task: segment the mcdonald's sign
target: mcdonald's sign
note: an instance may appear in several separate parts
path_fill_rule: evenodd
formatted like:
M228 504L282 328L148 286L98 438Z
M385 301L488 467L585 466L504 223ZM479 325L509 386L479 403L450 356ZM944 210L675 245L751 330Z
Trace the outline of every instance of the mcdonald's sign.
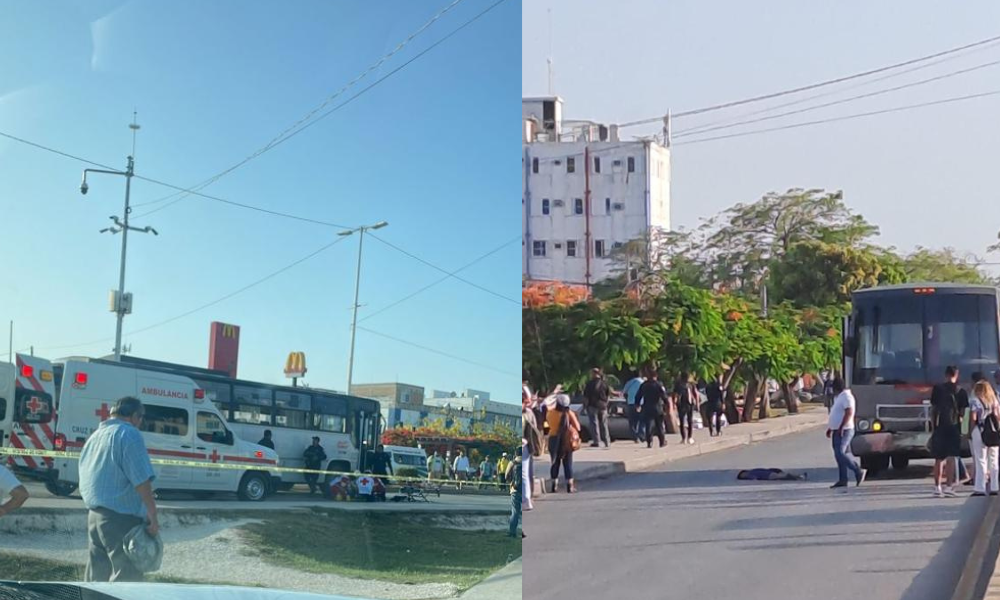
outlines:
M209 368L226 371L230 377L237 378L240 326L218 322L212 322L210 329L210 345Z
M304 376L307 372L305 354L304 352L290 352L286 361L284 372L287 378L296 378Z

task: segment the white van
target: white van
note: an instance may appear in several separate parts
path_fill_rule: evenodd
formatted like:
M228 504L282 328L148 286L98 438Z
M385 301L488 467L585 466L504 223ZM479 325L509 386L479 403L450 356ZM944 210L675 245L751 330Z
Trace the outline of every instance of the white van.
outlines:
M428 472L426 463L427 459L426 450L419 448L387 445L383 448L391 456L392 472L396 475L401 468L416 469L418 477L426 478Z
M60 379L55 448L79 452L87 438L107 418L116 400L125 396L134 396L143 402L146 416L141 428L150 457L209 464L239 465L240 469L194 466L153 464L155 474L154 489L205 492L235 492L243 500L260 501L281 484L280 476L269 469L278 466L278 454L272 450L240 439L227 429L224 419L213 403L205 399L205 392L188 377L144 370L101 359L71 359L56 363L57 375ZM78 460L58 459L57 490L68 495L79 483Z

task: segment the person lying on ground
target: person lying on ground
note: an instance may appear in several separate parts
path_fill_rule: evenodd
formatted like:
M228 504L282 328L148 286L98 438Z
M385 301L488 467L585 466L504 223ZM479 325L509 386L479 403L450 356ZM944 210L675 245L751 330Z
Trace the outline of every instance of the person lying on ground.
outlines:
M775 468L756 468L750 469L740 470L737 475L737 480L777 481L782 480L807 480L809 474L805 473L799 474L788 472Z

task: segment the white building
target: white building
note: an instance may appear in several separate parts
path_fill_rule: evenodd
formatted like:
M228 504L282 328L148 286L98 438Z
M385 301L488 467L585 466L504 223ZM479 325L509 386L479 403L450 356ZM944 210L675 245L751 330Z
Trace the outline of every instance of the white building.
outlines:
M558 97L522 98L523 156L523 249L522 274L525 279L589 285L613 275L610 253L627 242L645 238L651 229L670 229L670 150L653 140L621 141L616 127L585 121L570 121L562 119L562 99Z

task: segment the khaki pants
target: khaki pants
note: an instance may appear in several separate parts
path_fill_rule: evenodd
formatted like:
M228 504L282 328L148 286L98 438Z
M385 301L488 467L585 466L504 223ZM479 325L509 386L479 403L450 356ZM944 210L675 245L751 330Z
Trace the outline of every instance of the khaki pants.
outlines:
M123 546L123 538L135 527L143 523L143 519L135 516L122 514L102 508L88 511L88 543L89 557L84 579L89 582L143 581L143 573L137 570L125 553Z

